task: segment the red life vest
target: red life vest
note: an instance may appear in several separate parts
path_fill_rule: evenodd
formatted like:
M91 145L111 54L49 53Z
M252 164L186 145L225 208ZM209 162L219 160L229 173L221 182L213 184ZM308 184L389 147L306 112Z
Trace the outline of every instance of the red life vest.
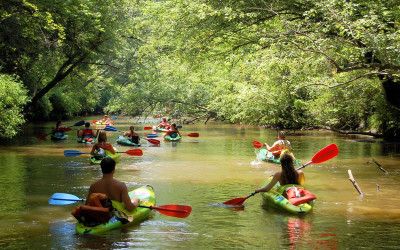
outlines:
M82 129L82 134L83 136L87 136L91 135L94 136L93 131L92 129L84 129L83 131Z
M291 187L286 191L287 193L287 198L290 203L296 206L300 205L301 204L309 202L317 198L316 197L313 193L312 193L309 191L299 187Z
M77 220L85 224L85 225L92 226L97 224L104 223L108 222L113 215L114 210L110 199L108 199L106 195L101 193L93 193L89 198L89 205L83 205L75 208L72 214Z

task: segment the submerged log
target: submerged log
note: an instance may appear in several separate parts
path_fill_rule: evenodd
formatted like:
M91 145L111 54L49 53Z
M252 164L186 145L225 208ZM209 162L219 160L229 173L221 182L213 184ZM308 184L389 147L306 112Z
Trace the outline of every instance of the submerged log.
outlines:
M365 194L363 193L358 185L355 180L350 169L349 171L348 169L349 179L352 183L353 185L362 197Z

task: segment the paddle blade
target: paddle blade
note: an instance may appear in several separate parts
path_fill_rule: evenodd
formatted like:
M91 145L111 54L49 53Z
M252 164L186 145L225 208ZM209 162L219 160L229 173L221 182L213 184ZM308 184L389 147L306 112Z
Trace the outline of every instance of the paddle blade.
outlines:
M73 157L78 156L82 154L88 154L90 153L86 153L75 150L65 150L64 153L65 156L68 157Z
M156 134L147 134L147 138L155 138L159 136Z
M331 144L321 150L316 154L314 156L311 161L314 163L320 163L328 160L338 155L339 151L337 145L335 144Z
M70 127L62 127L55 130L58 131L65 131L63 132L68 131L74 130Z
M229 205L242 205L247 198L248 197L243 197L239 198L235 198L225 202L222 204Z
M144 127L144 130L152 130L154 128L150 127Z
M84 201L84 200L79 198L76 196L71 194L61 193L55 193L50 197L49 202L49 204L52 205L66 205L75 203L79 201Z
M125 152L121 152L119 153L124 153L135 156L141 156L143 155L143 151L140 149L131 149L133 150L129 150Z
M94 123L98 122L98 120L92 120L92 123Z
M35 137L39 139L42 140L46 140L46 137L50 134L42 134Z
M199 133L191 133L187 134L187 136L194 137L199 137Z
M155 139L149 139L143 138L145 139L151 143L157 145L161 144L160 143L160 141Z
M119 131L117 128L107 125L106 126L104 129L106 131L110 131L115 132Z
M263 144L257 141L253 141L253 144L255 148L260 148L264 145Z
M148 208L152 209L156 209L159 212L165 215L170 216L181 218L185 218L189 216L192 210L193 209L189 206L181 205L166 205L162 206L156 207L153 206Z
M81 126L85 124L85 121L83 120L81 121L80 121L76 123L73 125L71 126Z
M113 118L109 118L112 120L119 119L116 117L111 117Z

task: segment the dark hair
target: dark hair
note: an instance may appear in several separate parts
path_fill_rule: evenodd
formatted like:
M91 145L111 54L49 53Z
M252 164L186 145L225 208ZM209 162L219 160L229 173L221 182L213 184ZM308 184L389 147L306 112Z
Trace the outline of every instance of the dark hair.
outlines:
M115 168L116 163L113 159L109 157L105 157L101 162L101 169L103 174L108 174L112 172Z
M85 125L85 127L90 127L90 123L88 122L86 122Z
M283 131L279 131L278 134L279 137L281 137L281 139L285 139L285 137L286 133Z
M288 153L284 153L280 158L280 161L282 169L282 176L281 174L282 181L281 185L294 184L299 184L298 181L298 176L297 172L294 168L294 160L292 155Z
M130 126L130 130L134 130L134 126Z
M61 120L58 120L56 124L56 128L60 128L59 127L61 124Z
M105 131L100 131L98 137L98 142L107 142L107 136Z

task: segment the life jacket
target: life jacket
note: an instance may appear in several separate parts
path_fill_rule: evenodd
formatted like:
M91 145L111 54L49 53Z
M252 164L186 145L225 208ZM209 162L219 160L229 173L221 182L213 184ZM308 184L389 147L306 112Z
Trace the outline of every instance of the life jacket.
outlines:
M290 187L286 189L287 198L290 203L296 206L300 205L301 204L309 202L317 198L316 197L313 193L312 193L309 191L299 187Z
M78 207L73 210L72 215L80 222L87 226L94 226L98 225L102 223L107 223L111 218L114 214L114 209L111 201L105 194L99 193L93 193L89 198L89 205L83 205Z
M167 123L161 122L163 123L160 123L159 127L163 129L169 129L170 125Z
M98 147L96 148L101 148L105 150L107 150L111 152L113 149L112 145L110 144L106 144L104 145L100 144L95 145Z
M137 144L138 144L140 139L139 136L134 134L135 135L131 135L130 138L131 142Z
M86 129L82 130L82 135L85 136L91 136L89 135L94 136L93 131L92 129Z

